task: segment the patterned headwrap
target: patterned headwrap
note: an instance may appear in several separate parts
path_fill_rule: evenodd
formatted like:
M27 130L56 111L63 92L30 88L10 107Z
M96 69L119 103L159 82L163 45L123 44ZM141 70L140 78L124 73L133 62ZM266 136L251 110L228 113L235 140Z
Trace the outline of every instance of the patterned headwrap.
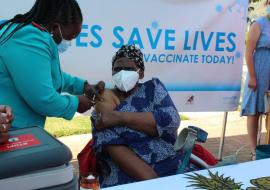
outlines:
M115 61L121 58L125 57L135 62L135 63L140 69L144 70L145 66L144 68L143 54L139 48L138 48L134 45L123 45L116 53L113 57L112 60L112 68L114 65Z

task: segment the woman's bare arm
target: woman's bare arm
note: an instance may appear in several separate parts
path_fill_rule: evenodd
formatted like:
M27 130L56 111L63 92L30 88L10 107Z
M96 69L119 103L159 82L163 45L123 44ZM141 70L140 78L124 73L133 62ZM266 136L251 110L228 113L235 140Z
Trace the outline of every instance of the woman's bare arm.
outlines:
M113 111L118 104L120 103L118 98L114 94L111 90L107 89L101 94L101 99L102 97L103 101L97 101L95 105L95 109L97 113L102 113L110 111Z
M256 76L254 65L254 59L253 57L254 51L260 35L260 28L258 23L254 22L251 26L249 31L248 36L247 44L245 56L246 62L248 68L250 79L248 85L248 87L254 90L255 90L257 85Z

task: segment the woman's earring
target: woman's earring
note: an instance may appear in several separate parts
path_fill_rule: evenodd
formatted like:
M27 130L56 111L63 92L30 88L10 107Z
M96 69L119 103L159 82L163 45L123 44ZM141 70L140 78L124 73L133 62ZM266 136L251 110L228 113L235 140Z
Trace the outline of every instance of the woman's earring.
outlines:
M53 37L55 35L52 33L50 33L51 37Z

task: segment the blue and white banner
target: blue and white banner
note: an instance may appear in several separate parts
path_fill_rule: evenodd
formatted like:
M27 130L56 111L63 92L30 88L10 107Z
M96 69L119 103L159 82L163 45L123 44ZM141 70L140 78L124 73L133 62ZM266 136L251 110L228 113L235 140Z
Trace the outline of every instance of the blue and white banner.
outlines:
M244 0L140 0L133 1L124 0L78 0L84 16L83 26L80 35L74 40L71 48L61 56L62 69L70 73L84 78L93 83L103 79L108 87L112 87L111 64L111 58L122 44L135 44L143 50L146 69L144 81L156 77L164 82L180 112L185 111L231 111L237 109L240 95L242 66L248 1ZM29 10L33 4L35 0L9 0L2 3L0 9L0 20L8 19L19 13L23 13Z

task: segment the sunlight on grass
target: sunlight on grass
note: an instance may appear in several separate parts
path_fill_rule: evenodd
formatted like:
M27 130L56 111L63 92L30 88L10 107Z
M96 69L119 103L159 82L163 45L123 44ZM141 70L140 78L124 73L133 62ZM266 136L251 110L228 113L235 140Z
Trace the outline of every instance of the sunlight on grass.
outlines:
M51 134L56 137L58 137L74 135L82 134L91 133L91 128L90 117L88 116L76 116L76 117L69 121L64 119L58 118L47 118L45 125L45 129ZM188 120L189 118L183 115L181 115L181 120Z
M182 121L185 120L189 120L189 118L188 117L184 115L180 115L180 117Z
M90 118L89 116L77 116L72 119L73 120L68 121L64 119L58 118L47 118L45 125L45 129L51 134L56 137L68 136L71 135L82 134L91 133L91 129Z

